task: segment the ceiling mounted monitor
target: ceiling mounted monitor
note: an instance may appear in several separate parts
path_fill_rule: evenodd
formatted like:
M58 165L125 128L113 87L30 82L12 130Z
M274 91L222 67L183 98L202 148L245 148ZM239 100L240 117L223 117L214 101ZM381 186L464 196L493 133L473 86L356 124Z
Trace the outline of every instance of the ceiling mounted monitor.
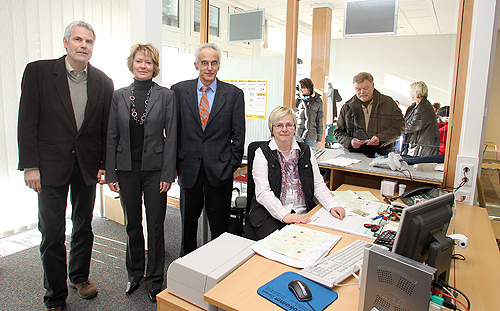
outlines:
M228 30L228 43L262 41L264 40L265 18L265 9L260 10L244 11L232 13L229 13Z
M344 22L343 37L368 36L391 35L397 35L398 5L398 0L346 0L344 10Z

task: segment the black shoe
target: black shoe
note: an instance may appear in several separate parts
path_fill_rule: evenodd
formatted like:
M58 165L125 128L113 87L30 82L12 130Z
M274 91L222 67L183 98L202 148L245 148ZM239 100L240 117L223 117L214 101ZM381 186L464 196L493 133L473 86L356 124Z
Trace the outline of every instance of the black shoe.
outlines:
M136 291L139 288L140 282L128 282L127 285L126 291L126 295L129 295Z
M158 290L150 290L149 292L148 290L148 295L151 302L154 303L157 301L156 298L156 296L161 292Z

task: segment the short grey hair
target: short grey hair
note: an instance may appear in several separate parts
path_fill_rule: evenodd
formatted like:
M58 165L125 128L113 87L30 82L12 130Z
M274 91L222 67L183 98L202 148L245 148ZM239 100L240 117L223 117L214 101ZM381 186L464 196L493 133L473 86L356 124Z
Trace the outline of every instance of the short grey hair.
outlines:
M84 21L73 21L67 26L64 33L64 38L67 40L65 41L69 41L72 29L76 26L80 26L85 28L89 30L93 33L93 39L95 42L96 36L93 27L88 23Z
M294 124L295 130L297 126L297 121L296 114L292 108L285 106L279 106L275 108L274 108L270 114L268 118L268 126L272 137L273 135L273 127L277 121L278 122L282 117L288 116L291 116Z
M198 64L199 58L199 54L202 49L207 48L211 48L215 50L217 52L218 56L218 62L221 63L221 51L219 47L214 43L212 43L208 42L201 45L195 50L194 55L195 62L197 62Z

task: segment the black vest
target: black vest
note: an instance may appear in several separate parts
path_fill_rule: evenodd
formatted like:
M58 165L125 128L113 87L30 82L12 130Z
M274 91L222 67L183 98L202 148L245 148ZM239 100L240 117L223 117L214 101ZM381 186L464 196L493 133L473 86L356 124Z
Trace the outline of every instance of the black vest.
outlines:
M304 143L298 142L300 149L298 163L299 175L307 211L312 210L316 205L313 200L314 196L314 179L311 161L310 162L311 152L310 147ZM262 151L268 163L268 179L271 189L277 198L280 198L281 194L282 179L281 166L279 162L277 150L270 150L268 141L259 147ZM251 200L251 208L247 220L255 227L261 226L270 214L265 207L256 201L255 194Z

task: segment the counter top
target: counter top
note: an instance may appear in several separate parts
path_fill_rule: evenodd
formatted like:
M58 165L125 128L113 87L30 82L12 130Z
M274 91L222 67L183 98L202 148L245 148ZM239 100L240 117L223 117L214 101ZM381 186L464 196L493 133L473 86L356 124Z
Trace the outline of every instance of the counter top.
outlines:
M342 148L338 149L324 149L325 151L318 159L318 165L325 167L333 167L337 170L356 171L365 172L371 174L395 176L399 178L403 177L408 178L412 178L416 180L422 180L437 183L442 183L444 173L441 171L418 171L411 165L408 166L408 171L393 171L389 168L373 167L368 164L374 159L368 157L362 153L350 152ZM359 160L361 161L347 166L341 166L329 163L324 163L325 160L340 157Z

